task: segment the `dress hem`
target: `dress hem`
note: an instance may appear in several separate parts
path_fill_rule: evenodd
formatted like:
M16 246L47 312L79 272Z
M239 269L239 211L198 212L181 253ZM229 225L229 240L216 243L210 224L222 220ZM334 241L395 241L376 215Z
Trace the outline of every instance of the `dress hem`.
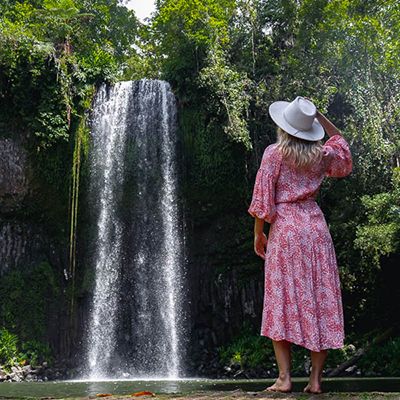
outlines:
M275 341L278 341L285 340L294 344L305 348L311 351L318 352L329 349L340 349L344 347L344 343L341 345L337 345L323 346L319 349L314 348L316 347L311 348L303 342L289 338L285 337L280 338L276 337L272 337L271 335L267 334L261 333L261 336L267 337Z

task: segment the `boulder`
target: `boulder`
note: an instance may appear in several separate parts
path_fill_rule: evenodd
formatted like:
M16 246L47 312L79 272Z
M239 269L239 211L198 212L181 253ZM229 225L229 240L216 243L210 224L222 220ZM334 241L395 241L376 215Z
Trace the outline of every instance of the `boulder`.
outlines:
M0 369L0 382L3 381L5 381L7 378L7 373Z

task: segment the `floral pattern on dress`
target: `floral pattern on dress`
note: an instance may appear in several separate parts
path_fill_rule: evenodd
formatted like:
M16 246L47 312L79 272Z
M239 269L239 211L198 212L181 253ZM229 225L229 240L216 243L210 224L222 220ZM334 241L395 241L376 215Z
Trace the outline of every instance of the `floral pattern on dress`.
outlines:
M249 214L271 223L266 250L265 267L265 284L261 334L275 340L286 340L314 351L319 351L330 348L342 348L344 341L344 324L340 282L335 251L331 236L324 215L315 200L324 177L345 177L352 172L352 158L348 143L341 135L333 135L323 146L323 156L320 162L305 170L300 170L284 160L276 144L272 144L265 149L259 169L256 176L251 204L248 209Z

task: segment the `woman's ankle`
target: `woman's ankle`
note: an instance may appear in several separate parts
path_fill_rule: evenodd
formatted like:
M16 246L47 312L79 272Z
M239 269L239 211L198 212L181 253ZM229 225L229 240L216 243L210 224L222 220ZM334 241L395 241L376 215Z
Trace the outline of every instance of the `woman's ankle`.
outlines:
M291 376L290 371L288 372L279 372L279 374L278 378L283 381L289 381L291 380Z
M313 375L312 371L309 377L309 381L315 383L320 383L322 380L322 372L320 373L314 373Z

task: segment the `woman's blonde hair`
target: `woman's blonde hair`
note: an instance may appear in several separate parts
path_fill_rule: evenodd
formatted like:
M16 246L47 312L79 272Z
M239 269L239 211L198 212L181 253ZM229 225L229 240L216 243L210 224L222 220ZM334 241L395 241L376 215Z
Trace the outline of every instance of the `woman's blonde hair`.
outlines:
M277 131L277 146L280 150L284 158L299 168L305 168L310 166L321 161L322 155L322 141L309 141L295 137L289 134L278 126Z

